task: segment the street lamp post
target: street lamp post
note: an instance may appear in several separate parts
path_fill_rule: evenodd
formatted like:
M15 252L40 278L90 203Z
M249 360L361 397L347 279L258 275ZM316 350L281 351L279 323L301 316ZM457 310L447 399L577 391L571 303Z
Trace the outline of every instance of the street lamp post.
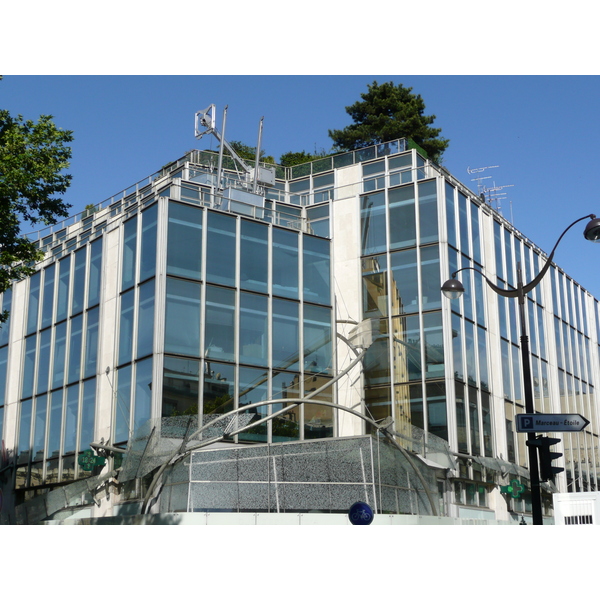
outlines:
M531 282L524 284L522 278L521 265L517 262L517 289L506 289L496 286L480 271L472 267L464 267L453 273L451 279L445 282L441 289L445 296L451 299L459 298L465 291L461 282L455 278L461 270L474 270L482 276L490 288L500 296L518 299L521 328L521 345L522 365L525 400L525 409L527 413L534 414L533 388L529 354L529 341L526 330L525 317L525 299L527 294L538 285L550 267L555 251L562 238L573 225L585 219L591 219L585 229L584 236L588 241L600 242L600 220L595 215L591 214L576 220L564 230L555 245L544 266L539 273ZM534 525L543 525L539 474L536 447L528 443L528 452L531 481L532 518ZM527 432L527 442L535 440L536 434L532 432Z

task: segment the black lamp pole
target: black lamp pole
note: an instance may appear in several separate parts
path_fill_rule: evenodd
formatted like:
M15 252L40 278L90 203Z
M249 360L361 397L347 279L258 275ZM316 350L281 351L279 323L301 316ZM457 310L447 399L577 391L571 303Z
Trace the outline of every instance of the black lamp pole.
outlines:
M600 242L600 220L593 214L577 219L563 231L555 245L544 266L536 277L529 284L523 284L522 278L521 265L517 262L517 289L506 289L496 286L480 271L472 267L464 267L453 273L451 278L441 288L443 293L450 298L458 298L464 291L464 287L455 277L461 270L474 270L482 276L490 288L500 296L518 299L521 328L521 345L522 365L526 413L535 413L529 351L529 340L526 332L525 313L525 299L527 294L538 285L550 267L555 251L563 236L573 225L587 218L592 219L588 224L585 230L584 235L589 241ZM531 480L532 521L534 525L543 525L541 495L538 464L536 447L528 443L529 468ZM536 435L532 432L527 432L527 442L535 440Z

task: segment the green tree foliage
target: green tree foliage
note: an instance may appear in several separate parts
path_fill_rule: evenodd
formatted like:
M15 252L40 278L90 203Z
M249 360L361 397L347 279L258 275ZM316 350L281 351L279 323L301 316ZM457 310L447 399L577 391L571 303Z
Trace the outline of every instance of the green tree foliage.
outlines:
M256 154L256 147L251 147L239 141L230 141L230 145L238 155L238 156L252 165L254 165ZM275 159L271 156L266 156L264 150L261 150L259 160L264 163L275 164Z
M73 140L72 132L58 129L49 115L41 115L37 123L30 120L24 121L22 116L12 117L8 111L0 109L0 293L10 287L12 281L21 279L32 274L34 270L32 263L44 257L34 244L21 235L22 223L48 225L56 223L58 217L67 217L69 206L58 196L64 193L70 184L72 176L63 172L69 165L71 149L67 144ZM0 315L0 322L6 319L6 315Z
M323 156L319 155L314 155L304 151L298 152L294 152L290 151L281 155L279 161L280 166L289 167L313 161Z
M437 117L424 115L425 104L421 96L411 93L412 87L405 88L402 84L395 85L392 81L380 85L375 80L361 96L362 100L346 107L346 111L352 118L354 123L340 130L329 130L329 136L333 139L335 149L339 151L348 151L401 138L409 138L418 144L428 155L433 160L439 161L444 151L449 146L449 140L439 137L442 129L429 127Z

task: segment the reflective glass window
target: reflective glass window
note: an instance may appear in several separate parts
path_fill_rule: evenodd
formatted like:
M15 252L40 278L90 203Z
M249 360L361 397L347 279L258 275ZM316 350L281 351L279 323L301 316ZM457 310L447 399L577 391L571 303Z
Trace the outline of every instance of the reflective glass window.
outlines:
M169 202L169 212L167 254L167 270L169 274L196 279L201 279L202 240L202 223L203 211L195 207L173 202Z
M240 300L240 330L239 335L240 357L240 362L252 365L257 365L268 366L268 306L267 297L246 293L241 293Z
M29 278L29 297L27 317L27 327L26 332L27 334L35 332L37 330L39 305L40 298L41 272L39 271Z
M45 328L51 325L53 321L54 297L55 269L56 268L54 263L44 270L43 300L42 305L41 328Z
M203 414L222 414L230 411L234 408L235 378L235 369L234 365L214 362L206 363L206 367L204 372L203 393Z
M486 343L487 334L486 330L480 327L477 328L478 344L479 379L482 390L487 390L490 388L489 383L489 377L487 359L487 341Z
M8 288L1 296L1 305L0 312L8 311L9 313L7 320L0 324L0 346L7 344L9 340L10 324L10 314L12 303L12 288Z
M389 208L389 225L390 229L389 236L389 246L391 250L408 247L416 245L415 197L414 185L407 186L388 190ZM379 242L385 243L385 238L383 232L386 230L382 227L378 227L372 234Z
M207 286L206 294L205 321L205 357L234 361L234 351L235 329L235 291L213 286Z
M327 308L305 304L304 309L304 367L305 371L316 373L320 373L331 372L332 368L331 327L331 310Z
M464 381L463 350L462 319L456 314L452 312L452 336L453 358L454 377L458 380Z
M464 320L465 342L465 359L467 370L467 380L470 385L477 385L477 373L476 352L474 334L474 324L467 320Z
M198 414L200 365L199 360L184 359L165 356L164 363L162 405L162 416L167 417Z
M423 419L423 401L422 386L420 382L419 384L401 385L395 385L394 390L395 430L401 432L405 431L407 435L410 435L410 427L413 425L422 429L424 428Z
M447 420L445 384L441 382L426 383L427 412L428 422L428 431L443 439L448 440L448 431Z
M322 405L310 404L304 404L304 439L315 439L328 437L332 437L334 432L334 413L333 409ZM314 392L328 383L331 379L320 375L306 378L304 384L304 395ZM316 401L332 403L332 387L327 387L313 397Z
M119 343L118 364L122 364L128 362L132 359L133 337L135 291L131 290L121 295L121 309L119 331Z
M457 248L456 225L456 219L454 205L454 192L455 188L446 182L445 184L446 204L446 211L447 229L448 243L455 248Z
M239 372L239 397L238 401L239 407L255 404L269 399L268 392L268 378L264 369L258 369L246 367L240 367ZM264 423L238 435L240 440L259 442L268 442L268 423ZM267 416L269 412L269 405L260 407L252 408L245 414L252 414L254 422Z
M504 232L504 247L505 255L506 277L506 281L509 285L513 286L515 285L514 276L514 265L512 245L511 243L512 237L509 231L505 229Z
M236 218L220 213L209 211L208 216L206 275L207 281L231 286L235 285L236 255Z
M136 382L134 400L134 418L133 429L135 431L151 417L152 380L152 357L139 361L136 365Z
M420 244L424 244L438 241L439 237L438 230L438 216L437 203L436 180L418 183L419 205L419 234Z
M65 411L65 426L63 448L63 453L75 452L76 448L78 419L79 411L79 384L76 384L67 388L66 404Z
M423 331L425 340L425 364L426 378L444 377L444 354L442 328L442 316L441 312L435 312L433 313L427 313L423 315Z
M480 436L479 413L477 389L469 386L468 388L469 406L469 418L471 437L471 453L474 455L480 455L481 451Z
M469 453L469 449L467 423L467 415L465 399L465 385L456 381L455 386L456 420L457 426L458 451L462 453Z
M131 400L132 372L132 366L128 365L117 370L117 389L115 413L115 442L118 443L128 440L129 435L131 412L130 406Z
M81 411L81 422L79 440L79 445L78 452L84 451L90 447L90 443L94 441L95 410L96 406L96 378L87 380L83 384L83 393Z
M39 394L46 392L48 389L51 343L52 331L51 329L46 329L40 335L40 343L38 361L37 384L36 389L36 393Z
M367 413L376 421L383 419L391 415L390 387L388 386L381 387L367 388L365 390L365 403L368 411Z
M81 371L82 332L83 326L83 315L81 314L70 320L70 340L69 359L67 383L72 383L80 379Z
M165 340L165 352L196 356L200 356L200 304L201 284L167 277Z
M289 298L299 299L299 257L298 244L299 238L298 234L293 231L273 228L272 273L272 288L273 294Z
M88 289L88 301L87 306L90 307L94 306L99 303L100 299L101 279L102 251L102 237L92 243L90 246L90 263Z
M385 192L363 195L360 200L361 204L361 242L363 255L373 254L385 251L387 238L386 233L385 198Z
M52 393L50 397L50 411L48 437L47 458L58 456L60 451L61 433L63 409L63 390L61 389Z
M68 307L70 283L70 275L71 255L68 255L59 261L59 268L58 285L57 300L56 321L59 322L67 318L68 312Z
M74 315L80 313L84 307L84 301L86 274L86 256L87 246L74 253L74 264L75 264L72 293L71 314Z
M23 372L22 389L21 397L24 398L31 396L33 394L33 390L35 366L37 337L36 334L26 338L25 347L25 352Z
M492 420L490 402L490 394L483 391L481 393L482 403L481 401L482 409L482 425L484 445L484 456L493 457L492 436Z
M421 248L420 252L421 256L421 277L422 299L422 310L429 310L441 308L441 289L440 270L439 249L436 245Z
M63 386L65 379L66 356L67 340L67 322L63 322L55 328L54 353L50 386L51 390Z
M481 251L481 241L479 221L479 209L474 203L470 202L471 222L472 250L472 259L478 264L482 264Z
M151 354L153 350L154 316L154 293L155 281L151 280L139 286L139 301L138 316L137 339L137 357L139 358Z
M390 357L389 325L387 317L377 320L373 319L371 325L375 339L366 352L363 359L363 371L366 385L370 386L385 385L389 385L390 381ZM394 319L394 323L396 326L399 319ZM404 375L404 370L401 370L400 374ZM398 335L394 337L397 339Z
M395 382L413 381L421 379L423 375L421 353L421 332L418 314L408 316L392 318L393 335L393 344L395 360Z
M32 415L32 399L28 399L20 403L20 411L19 430L18 447L17 464L23 464L29 462L30 452L30 435Z
M98 351L98 332L99 308L97 307L87 312L87 323L85 348L84 369L83 377L86 378L93 376L96 372L97 357Z
M469 203L465 195L459 191L458 194L459 221L460 235L460 251L471 258L468 224L471 216L468 213Z
M330 278L330 243L326 240L309 236L303 236L303 292L305 301L327 305L331 305Z
M417 253L416 248L403 251L390 253L391 282L392 292L391 300L392 302L392 314L400 314L418 311L418 282Z
M294 302L278 299L273 299L272 308L272 364L274 367L287 369L298 369L300 352L299 343L299 327L298 304Z
M278 442L297 440L300 436L300 410L298 406L271 421L272 433L272 442ZM299 397L301 393L298 376L292 373L274 372L272 382L272 396L274 400L278 398L292 400ZM272 405L272 411L276 412L288 406L290 402L283 402L279 404Z
M5 403L5 395L7 375L8 346L3 346L5 347L0 347L0 407ZM0 437L1 439L2 429L0 424Z
M157 231L157 210L158 204L156 203L142 212L142 229L140 259L140 281L143 281L155 275L156 259Z
M124 223L124 244L123 253L122 276L122 290L126 290L135 284L136 266L137 242L137 216L135 216Z
M388 315L388 296L387 273L387 256L383 254L381 255L368 257L362 259L362 277L363 299L363 318L379 318Z
M266 293L268 288L268 235L269 231L268 226L255 222L242 219L241 224L240 278L240 287L247 290Z
M502 237L502 229L501 224L494 220L494 242L496 265L496 272L498 279L505 280L503 265Z
M46 428L47 406L47 397L45 394L36 398L35 407L35 415L33 427L32 460L36 461L43 460L44 456Z

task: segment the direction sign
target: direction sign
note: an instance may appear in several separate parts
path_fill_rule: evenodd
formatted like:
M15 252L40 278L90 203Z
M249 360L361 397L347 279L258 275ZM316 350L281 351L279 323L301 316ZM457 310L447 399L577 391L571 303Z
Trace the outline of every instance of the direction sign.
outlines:
M541 413L531 414L526 413L516 415L516 426L517 432L577 432L581 431L590 423L586 418L579 414L539 414Z

